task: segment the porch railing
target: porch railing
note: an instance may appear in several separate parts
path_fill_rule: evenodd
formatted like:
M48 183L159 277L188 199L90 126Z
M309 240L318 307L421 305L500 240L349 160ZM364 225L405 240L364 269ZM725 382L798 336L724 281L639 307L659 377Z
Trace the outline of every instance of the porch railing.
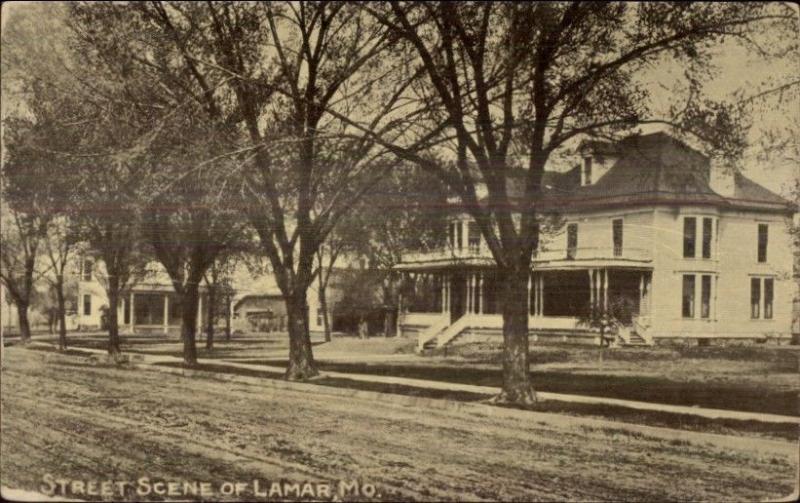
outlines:
M577 261L595 259L624 260L635 260L644 261L652 259L652 255L650 249L626 247L621 249L611 246L607 247L578 247L568 252L567 248L555 249L547 249L539 250L534 258L534 262L547 262L559 260L573 260ZM447 246L427 251L406 253L403 257L403 263L410 263L436 261L474 259L492 260L491 252L485 244L481 243L480 245L474 245L463 248L458 248Z

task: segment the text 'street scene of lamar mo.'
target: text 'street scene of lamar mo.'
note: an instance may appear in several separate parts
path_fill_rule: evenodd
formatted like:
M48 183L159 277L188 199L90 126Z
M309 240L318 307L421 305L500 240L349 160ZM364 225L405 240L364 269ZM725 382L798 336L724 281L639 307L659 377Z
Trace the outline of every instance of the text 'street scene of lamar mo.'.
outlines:
M20 2L2 4L0 171L0 492L9 501L709 501L796 501L800 474L800 6L787 2L492 2L272 1Z

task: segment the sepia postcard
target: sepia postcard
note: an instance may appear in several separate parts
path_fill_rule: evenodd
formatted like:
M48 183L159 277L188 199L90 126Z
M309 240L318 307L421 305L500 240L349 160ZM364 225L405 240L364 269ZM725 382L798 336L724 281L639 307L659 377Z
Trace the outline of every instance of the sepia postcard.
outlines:
M0 53L0 490L3 501L797 501L800 476L800 7L787 2L157 1L3 2Z

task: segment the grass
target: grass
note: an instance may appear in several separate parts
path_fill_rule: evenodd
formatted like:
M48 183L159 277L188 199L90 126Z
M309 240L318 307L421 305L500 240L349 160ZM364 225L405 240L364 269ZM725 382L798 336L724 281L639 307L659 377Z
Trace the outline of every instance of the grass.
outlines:
M798 347L751 346L667 347L608 349L589 347L533 345L531 349L532 375L537 390L559 393L576 394L650 402L798 416L798 394L800 387L798 376ZM455 346L430 357L409 355L400 361L357 362L358 355L366 352L372 355L397 354L414 341L395 338L375 338L364 340L344 337L317 347L316 353L322 370L383 375L498 387L502 381L499 359L501 349L495 344L474 344ZM285 333L235 337L230 342L221 337L211 352L198 343L198 358L214 360L235 359L240 362L286 366L285 359L274 359L276 352L285 350ZM175 335L123 335L123 352L182 357L181 343ZM99 335L72 336L69 343L74 347L106 348L106 337ZM325 361L325 354L351 355L355 361Z
M575 394L679 405L768 413L798 416L798 395L790 391L777 391L766 388L756 388L733 384L718 384L703 382L680 382L663 378L639 376L591 375L554 371L532 371L531 376L537 390L556 393ZM500 369L445 366L430 366L399 364L344 363L323 361L318 363L322 370L350 373L382 375L467 384L498 387L502 386L502 374ZM283 366L288 363L284 360L246 360L241 363Z
M756 362L768 364L770 369L774 371L797 372L800 368L800 346L783 346L779 347L759 345L749 346L691 346L630 348L609 348L601 349L600 347L550 344L546 345L533 344L530 349L531 364L568 363L597 363L601 358L607 362L627 362L637 364L648 362L665 362L679 360L716 360L732 362ZM490 343L474 343L435 349L429 354L434 357L478 364L500 364L502 360L502 346Z
M529 410L579 416L587 416L645 425L723 434L747 434L796 441L798 437L798 425L793 423L769 423L728 419L715 419L686 414L679 414L655 411L646 411L613 405L597 404L586 404L547 400L530 407ZM321 377L307 382L308 384L403 395L468 402L483 401L491 397L487 395L460 391L438 390L395 384L366 382L343 378ZM283 374L275 372L241 368L213 363L197 365L194 370L243 376L276 379L283 379ZM163 362L155 365L176 368L183 368L181 363Z

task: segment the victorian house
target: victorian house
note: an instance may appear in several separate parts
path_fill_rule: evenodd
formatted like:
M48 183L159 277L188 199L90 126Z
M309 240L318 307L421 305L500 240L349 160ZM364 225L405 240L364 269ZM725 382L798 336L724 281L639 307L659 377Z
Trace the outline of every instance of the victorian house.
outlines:
M796 208L791 203L735 171L713 165L706 156L664 132L626 138L618 142L584 141L577 150L574 168L565 172L546 172L544 180L546 194L538 209L550 217L539 250L534 253L528 287L530 340L597 343L599 334L578 321L591 309L608 310L610 305L628 305L618 336L627 344L702 343L725 340L756 341L790 338L792 327L792 304L797 288L792 278L793 256L789 231ZM456 204L449 224L447 246L439 250L407 254L398 268L415 287L404 299L398 324L401 334L417 337L419 348L471 341L501 339L502 320L493 260L476 225ZM511 181L510 192L518 185Z

